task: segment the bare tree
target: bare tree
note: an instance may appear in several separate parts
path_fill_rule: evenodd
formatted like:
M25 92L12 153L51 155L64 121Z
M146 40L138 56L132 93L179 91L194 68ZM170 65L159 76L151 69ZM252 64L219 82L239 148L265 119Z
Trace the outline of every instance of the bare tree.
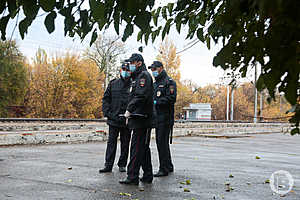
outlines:
M118 72L118 65L117 67L119 57L124 54L125 54L125 47L124 43L120 41L121 37L117 36L113 37L114 36L107 36L103 35L99 35L97 39L91 48L89 48L85 51L84 56L94 61L97 65L100 71L100 72L104 72L105 75L104 90L108 84L108 82L112 79L117 76Z

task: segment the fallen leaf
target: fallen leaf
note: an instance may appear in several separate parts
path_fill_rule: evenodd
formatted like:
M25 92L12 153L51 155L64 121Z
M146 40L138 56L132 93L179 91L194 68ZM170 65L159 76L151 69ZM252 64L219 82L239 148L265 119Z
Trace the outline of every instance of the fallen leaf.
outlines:
M233 178L235 177L231 174L230 173L229 178Z
M186 188L184 188L184 192L190 192L190 190Z
M190 180L186 180L186 184L189 185L191 184L191 181Z
M120 192L120 195L125 196L129 196L130 198L131 194L130 193L126 193Z
M258 156L256 156L256 159L262 159Z
M266 180L265 181L266 184L270 183L270 180L268 179Z

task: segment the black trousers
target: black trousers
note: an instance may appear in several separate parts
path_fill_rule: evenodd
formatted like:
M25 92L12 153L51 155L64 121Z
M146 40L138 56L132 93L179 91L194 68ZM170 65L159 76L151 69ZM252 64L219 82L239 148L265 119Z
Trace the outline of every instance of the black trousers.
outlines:
M126 128L117 127L109 125L109 134L107 144L105 162L105 166L109 168L112 168L114 163L116 153L117 145L117 139L120 132L120 141L121 151L118 163L119 168L120 167L126 167L128 157L130 138L131 138L130 129Z
M163 172L166 172L173 171L174 168L172 162L170 148L169 144L170 130L170 125L163 124L159 124L155 130L156 138L156 142L158 151L159 159L159 170Z
M141 166L144 172L143 177L149 179L147 178L151 179L153 178L153 174L151 158L151 153L149 145L150 145L151 129L148 129L145 128L141 129L133 129L131 141L130 156L130 161L127 167L127 173L128 177L127 178L131 180L138 180L139 178L139 173Z

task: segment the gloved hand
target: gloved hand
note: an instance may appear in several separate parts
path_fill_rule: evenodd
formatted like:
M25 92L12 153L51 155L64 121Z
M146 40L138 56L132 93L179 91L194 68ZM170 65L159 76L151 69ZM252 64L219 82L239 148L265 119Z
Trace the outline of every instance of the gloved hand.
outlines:
M126 110L125 115L124 113L125 118L129 118L131 114L130 112Z
M157 101L155 99L154 101L154 105L156 105Z

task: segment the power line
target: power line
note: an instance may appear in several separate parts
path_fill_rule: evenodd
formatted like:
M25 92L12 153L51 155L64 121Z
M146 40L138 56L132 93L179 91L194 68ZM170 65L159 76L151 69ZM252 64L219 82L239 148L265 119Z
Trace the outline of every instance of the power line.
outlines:
M197 40L197 41L193 43L193 44L186 48L182 50L177 52L176 54L182 53L183 52L189 49L195 45L199 42L201 41L199 40Z

